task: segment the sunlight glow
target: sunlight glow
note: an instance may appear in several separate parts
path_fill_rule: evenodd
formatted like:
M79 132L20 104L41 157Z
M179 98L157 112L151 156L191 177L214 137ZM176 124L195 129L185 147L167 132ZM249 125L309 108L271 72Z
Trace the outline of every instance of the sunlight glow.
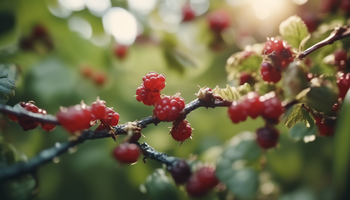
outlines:
M60 3L65 7L70 10L75 11L79 11L84 9L85 8L85 4L84 0L58 0L59 2Z
M157 0L128 0L128 5L130 9L142 14L148 14L153 11L156 6L157 2Z
M126 45L130 45L135 41L137 34L137 23L135 17L127 11L125 9L117 7L113 7L115 8L110 8L104 15L102 19L103 23L103 26L106 32L113 35L114 36L116 41L120 44Z
M254 12L254 13L259 20L263 20L268 18L273 12L274 16L276 13L277 12L283 10L283 5L285 2L281 0L253 0L252 5Z
M85 0L86 7L89 9L90 13L96 16L100 16L99 17L103 16L104 12L111 7L111 3L110 0Z
M70 30L77 32L84 38L86 39L90 39L92 35L92 28L89 22L84 19L83 18L74 16L75 17L70 18L68 22L68 23Z

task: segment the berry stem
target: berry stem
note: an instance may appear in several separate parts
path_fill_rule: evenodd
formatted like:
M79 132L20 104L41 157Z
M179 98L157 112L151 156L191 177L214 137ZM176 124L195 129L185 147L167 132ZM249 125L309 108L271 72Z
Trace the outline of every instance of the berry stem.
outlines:
M157 151L146 143L139 144L138 142L139 147L142 149L142 152L144 156L144 161L145 163L145 159L149 158L158 162L164 164L168 166L171 166L174 161L178 160L178 158L173 157L163 153Z
M327 45L332 44L336 41L350 36L350 26L345 26L341 27L336 27L333 32L331 32L330 36L318 43L312 46L300 53L297 57L297 59L302 59L304 58L311 53Z

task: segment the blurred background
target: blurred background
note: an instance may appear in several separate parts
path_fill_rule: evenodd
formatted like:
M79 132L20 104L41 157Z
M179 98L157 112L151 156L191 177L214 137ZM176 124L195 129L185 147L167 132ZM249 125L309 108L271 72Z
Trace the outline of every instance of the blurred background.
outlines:
M227 58L234 53L241 51L248 45L265 42L267 37L273 37L279 34L278 30L279 24L290 16L297 15L304 20L309 30L319 41L323 37L317 28L322 23L330 23L336 21L346 22L349 7L340 7L340 1L333 5L331 0L147 0L0 0L0 63L5 64L14 64L16 68L16 95L6 103L12 106L21 101L34 101L38 107L46 109L49 114L56 114L61 106L71 106L83 101L89 105L99 97L120 114L120 123L142 119L152 114L153 107L145 106L134 98L136 89L142 82L142 77L152 70L166 75L166 86L162 93L170 95L180 92L187 103L195 99L200 86L219 87L224 88L227 83L225 68ZM137 164L130 166L119 165L113 158L111 152L123 139L119 138L116 143L111 139L103 139L85 142L69 153L64 154L52 162L40 167L37 172L38 184L37 199L62 200L91 199L156 199L150 195L142 193L139 187L154 170L163 166L149 159L145 165L140 158ZM331 183L332 138L320 138L295 142L289 138L286 128L281 125L281 145L278 149L266 152L267 166L260 178L261 182L258 199L311 199L332 199L333 191ZM170 123L162 123L156 126L151 125L141 132L146 136L139 141L146 142L157 150L176 157L186 158L195 155L203 162L212 160L225 142L241 131L254 131L263 125L263 120L259 118L255 120L250 119L238 125L233 125L227 116L227 109L222 108L212 109L199 108L188 116L188 120L194 129L192 140L185 141L181 146L168 135ZM1 132L4 139L29 158L59 142L67 141L69 136L63 128L57 127L53 132L44 132L39 128L24 132L18 124L1 115L0 122ZM178 199L188 199L183 187L177 187ZM219 199L214 195L209 195L206 199Z

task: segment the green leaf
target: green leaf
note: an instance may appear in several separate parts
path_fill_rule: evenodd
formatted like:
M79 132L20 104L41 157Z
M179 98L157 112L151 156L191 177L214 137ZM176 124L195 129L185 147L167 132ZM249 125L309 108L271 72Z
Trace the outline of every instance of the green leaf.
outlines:
M315 135L317 131L317 129L315 125L313 125L309 127L306 126L305 123L302 122L298 122L297 124L290 129L289 134L291 137L297 141L302 139L306 136Z
M257 144L255 134L251 132L243 132L233 137L227 147L226 147L218 160L217 165L216 174L220 181L224 183L228 188L233 193L241 198L248 198L255 194L257 190L258 186L258 173L253 169L247 166L251 163L257 162L262 154L261 150Z
M334 174L333 179L334 177L335 188L337 188L338 192L344 192L348 188L347 184L348 178L348 174L350 166L350 133L349 135L350 125L349 121L350 117L350 92L348 92L343 102L339 117L337 120L335 132L334 137L334 155L333 166Z
M295 105L293 108L292 112L289 114L285 122L285 126L289 129L291 128L299 122L304 120L303 116L303 112L302 111L304 110L301 105Z
M310 91L309 91L306 96L307 100L308 107L309 106L319 112L323 112L327 115L331 115L333 112L332 106L337 102L338 98L338 90L334 85L329 82L321 81L320 86L317 86L311 87Z
M243 51L234 54L229 57L227 61L225 69L228 74L228 81L230 81L238 78L239 74L239 72L245 71L246 72L255 72L259 70L261 62L262 62L262 58L261 56L256 54L255 52L247 58L243 55L247 52Z
M305 38L309 36L308 30L305 24L300 17L296 16L291 16L280 24L279 29L280 34L283 38L285 40L293 47L298 49L300 45Z
M241 199L249 199L253 197L256 193L258 189L259 183L258 173L255 169L249 168L243 168L245 169L238 170L234 172L234 173L227 182L225 182L226 185L229 190L233 192L235 196L239 197Z
M12 71L16 69L12 66L14 65L1 65L0 63L0 103L5 104L8 100L9 98L14 96L15 95L15 91L14 91L16 87L14 78L15 76L15 72Z
M197 63L195 59L182 51L178 49L170 48L165 48L163 52L168 67L172 69L174 69L180 73L183 74L186 68L195 68L197 67Z
M285 94L287 98L293 98L298 95L301 91L308 87L308 81L306 75L305 77L305 72L301 66L296 62L292 62L288 67L284 73L284 77L282 85Z
M213 89L213 93L214 95L222 97L225 100L230 101L239 100L241 97L242 96L248 93L251 89L249 85L250 84L245 83L244 85L237 87L231 87L231 86L227 84L225 89L222 89L217 86Z
M172 200L176 200L178 199L178 195L177 191L172 182L165 174L165 171L162 169L156 169L152 174L147 177L145 182L143 186L142 186L145 190L145 191L152 199L157 200L162 200L167 199Z

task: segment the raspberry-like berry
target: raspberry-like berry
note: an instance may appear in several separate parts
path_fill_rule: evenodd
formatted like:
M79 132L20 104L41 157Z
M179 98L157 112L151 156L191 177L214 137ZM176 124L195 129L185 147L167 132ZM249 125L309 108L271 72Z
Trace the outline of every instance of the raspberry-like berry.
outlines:
M251 74L245 72L241 72L240 77L240 81L239 85L243 85L245 83L249 82L252 78Z
M267 126L262 128L261 128L256 131L257 135L257 142L260 147L266 149L274 147L277 145L279 137L279 133L278 130L271 126Z
M111 126L115 126L118 125L120 117L118 113L116 112L111 108L107 108L107 118L103 119L101 119L101 124L107 124Z
M164 89L165 85L165 81L166 79L164 75L163 74L159 74L155 72L151 72L142 78L143 82L143 86L144 85L146 89L148 89L152 91L159 91L163 89Z
M140 155L140 151L139 147L135 144L131 143L123 143L119 145L114 149L113 154L114 158L121 163L129 163L129 164L137 162L138 159Z
M190 177L186 185L186 190L189 195L193 197L199 197L203 196L216 186L219 182L215 175L215 168L214 168L210 166L205 166L196 171L197 172Z
M275 121L277 120L277 122L279 118L284 112L284 108L281 103L281 102L277 97L274 92L270 92L272 93L265 94L264 96L260 97L260 100L263 104L262 115L265 119Z
M319 131L320 136L332 136L334 133L334 121L327 123L326 124L326 120L323 118L318 116L314 116L316 123L317 126Z
M251 91L253 92L249 92L246 96L245 95L242 101L242 105L244 109L248 114L248 116L249 116L254 119L260 115L262 114L264 107L263 103L260 101L260 97L257 92Z
M182 13L183 21L190 21L195 18L195 13L191 7L190 5L185 5L182 9Z
M91 110L92 113L95 119L106 119L108 117L107 114L107 108L105 104L106 104L106 102L97 98L97 100L96 101L92 103Z
M280 70L279 69L274 67L274 66L267 62L262 62L260 70L262 77L263 80L269 82L276 83L281 80L282 75Z
M176 184L182 184L186 183L189 178L192 175L191 170L189 166L185 160L177 160L179 161L175 161L171 166L170 165L167 169L171 174Z
M350 87L350 73L338 73L337 78L337 85L339 89L339 98L344 99Z
M157 91L153 92L147 89L146 89L144 85L141 85L141 86L137 88L136 93L136 100L140 102L142 101L144 104L150 106L155 104L161 97L160 92Z
M346 68L348 60L347 55L347 51L343 49L339 49L337 50L333 53L334 57L334 64L337 65L338 69L340 70L344 70Z
M106 75L102 72L96 72L93 76L93 80L95 83L95 84L100 86L104 85L107 79Z
M190 123L186 120L184 120L175 126L173 126L170 132L170 133L174 140L179 141L182 143L183 142L187 139L191 137L192 133L192 129Z
M185 108L185 103L184 99L177 94L172 97L170 96L166 96L157 101L157 102L153 111L153 113L159 120L166 121L173 121L179 117L180 116L180 112Z
M215 32L220 32L224 29L229 27L230 25L230 17L226 12L222 11L216 11L212 13L211 13L208 18L208 22L211 30Z
M281 69L285 69L288 65L290 63L293 61L293 54L290 47L285 41L273 38L267 38L267 40L263 53L263 55L268 55L271 60L272 64L273 62L274 67Z
M242 121L245 121L247 117L248 114L241 102L235 101L233 101L233 102L229 108L228 111L229 118L230 118L232 122L236 124Z
M125 45L118 45L114 47L114 53L116 57L120 59L124 59L127 56L128 50L129 47Z
M56 114L57 119L63 127L67 130L72 133L86 129L90 128L90 123L93 118L91 112L91 110L84 104L78 104L78 105L67 107L69 108L61 108L61 110Z

